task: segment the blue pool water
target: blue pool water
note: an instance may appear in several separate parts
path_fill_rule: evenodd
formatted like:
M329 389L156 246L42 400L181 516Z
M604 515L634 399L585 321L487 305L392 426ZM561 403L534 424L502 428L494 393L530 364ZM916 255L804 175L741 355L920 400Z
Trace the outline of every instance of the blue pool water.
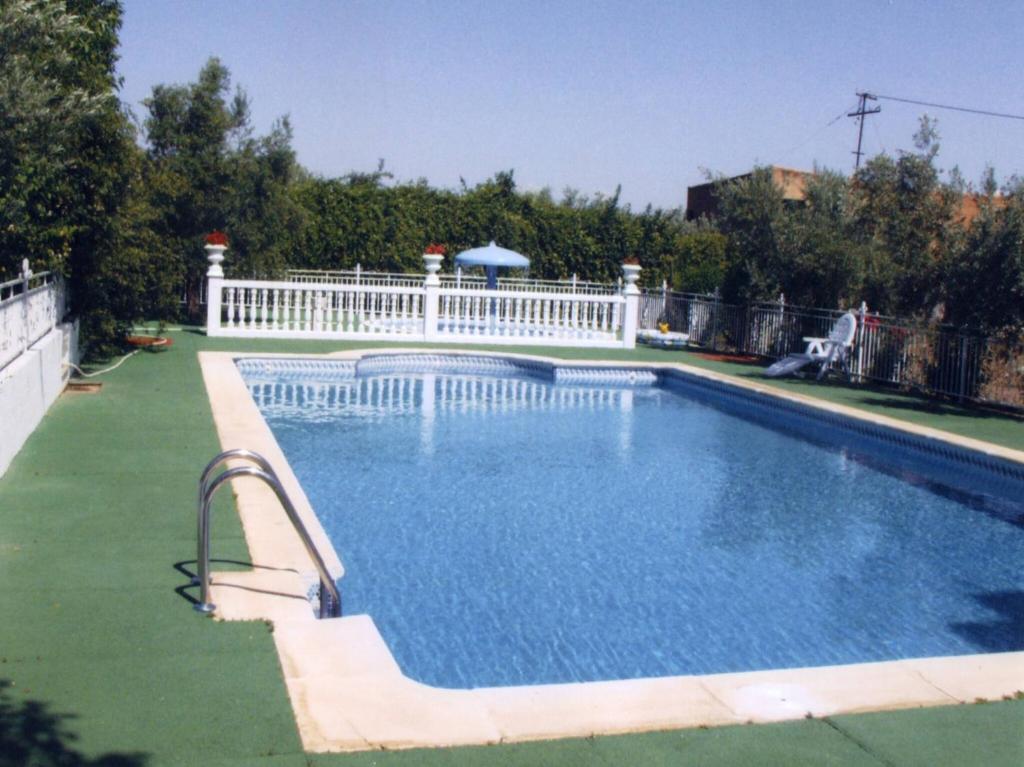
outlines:
M393 373L355 377L351 368L275 375L270 367L240 363L252 392L346 566L342 587L345 613L370 613L406 675L428 684L456 688L696 674L1024 649L1024 505L1018 476L986 485L984 472L935 459L915 462L903 449L876 439L871 454L856 438L770 416L757 404L733 402L695 386L613 386L552 383L536 375Z

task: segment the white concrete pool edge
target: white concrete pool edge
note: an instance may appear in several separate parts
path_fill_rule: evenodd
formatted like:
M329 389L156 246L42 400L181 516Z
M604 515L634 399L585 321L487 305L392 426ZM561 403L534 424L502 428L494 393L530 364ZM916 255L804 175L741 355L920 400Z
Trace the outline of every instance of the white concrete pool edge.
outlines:
M317 621L305 598L313 566L272 493L253 481L234 482L240 516L255 567L251 572L214 572L212 594L219 618L231 620L268 620L274 624L274 638L304 748L309 751L342 751L496 743L753 722L767 722L868 711L997 700L1024 689L1024 652L892 661L841 666L539 686L451 690L428 687L403 676L369 615ZM342 565L233 362L240 358L357 359L370 354L434 354L501 357L576 367L676 368L688 374L986 453L1024 464L1024 452L970 439L681 364L567 360L511 353L468 350L391 348L348 351L328 355L200 352L199 358L222 448L245 447L262 453L271 461L333 572L340 576Z

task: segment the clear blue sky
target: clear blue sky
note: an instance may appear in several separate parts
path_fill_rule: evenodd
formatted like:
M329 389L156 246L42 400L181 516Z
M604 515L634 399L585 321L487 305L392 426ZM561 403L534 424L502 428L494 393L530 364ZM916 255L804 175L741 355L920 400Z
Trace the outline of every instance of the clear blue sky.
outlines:
M155 84L191 82L209 56L219 56L250 97L255 128L263 134L277 116L290 115L299 162L326 177L375 169L379 157L400 181L426 178L432 186L457 188L461 176L470 186L511 167L521 189L551 188L557 199L565 187L608 195L621 183L623 200L635 208L683 206L687 186L704 181L703 170L732 175L759 163L852 170L857 125L852 118L833 119L855 106L857 90L1024 115L1024 80L1020 69L1024 3L971 1L667 2L385 2L126 0L119 70L124 79L122 98L144 117L142 102ZM882 113L866 119L864 148L871 153L911 148L918 117L926 112L939 119L941 168L956 166L974 183L990 163L1000 179L1024 172L1024 123L881 101Z

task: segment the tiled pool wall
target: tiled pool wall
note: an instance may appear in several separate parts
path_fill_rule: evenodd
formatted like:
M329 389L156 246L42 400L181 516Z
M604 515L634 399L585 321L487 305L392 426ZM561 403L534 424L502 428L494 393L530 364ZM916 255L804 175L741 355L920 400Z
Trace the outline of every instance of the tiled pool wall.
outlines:
M351 380L356 376L356 360L335 360L252 358L235 359L235 364L247 384L256 381L292 382L312 380L320 382L331 382Z
M530 377L563 385L631 387L661 386L767 427L795 433L808 440L876 457L891 469L905 469L931 480L970 491L1018 499L1024 491L1024 464L933 438L874 423L870 420L799 402L782 396L759 392L674 368L604 367L598 364L576 365L513 357L463 354L370 354L358 360L291 359L242 358L235 363L247 381L297 381L338 382L366 376L402 373L426 373Z
M936 481L973 491L1018 498L1024 493L1024 464L967 448L946 441L888 427L863 419L773 395L746 390L721 382L675 370L661 371L660 382L668 388L698 398L725 411L770 427L795 433L808 440L865 454L882 456L893 468L903 468Z
M555 364L539 360L518 359L478 355L410 354L388 354L384 355L368 355L359 360L267 359L245 358L235 361L238 368L245 378L250 381L266 377L278 381L314 380L318 382L331 382L349 380L355 377L401 373L424 373L505 376L511 375L532 377L543 381L565 384L604 386L652 386L658 383L658 372L641 368L609 368Z

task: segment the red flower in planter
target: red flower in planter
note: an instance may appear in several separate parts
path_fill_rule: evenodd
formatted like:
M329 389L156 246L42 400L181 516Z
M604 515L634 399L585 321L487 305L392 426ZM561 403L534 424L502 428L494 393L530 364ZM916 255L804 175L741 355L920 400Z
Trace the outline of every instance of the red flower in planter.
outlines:
M629 257L624 259L623 263L627 265L640 266L639 260L635 257Z
M220 231L214 231L206 236L205 241L207 245L224 246L228 246L228 240L225 234Z
M446 255L446 249L444 245L439 244L431 244L426 247L424 253L430 255Z

